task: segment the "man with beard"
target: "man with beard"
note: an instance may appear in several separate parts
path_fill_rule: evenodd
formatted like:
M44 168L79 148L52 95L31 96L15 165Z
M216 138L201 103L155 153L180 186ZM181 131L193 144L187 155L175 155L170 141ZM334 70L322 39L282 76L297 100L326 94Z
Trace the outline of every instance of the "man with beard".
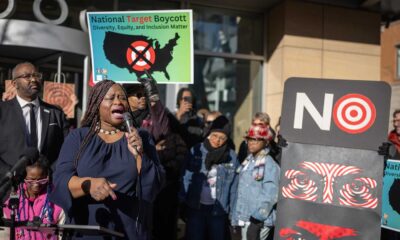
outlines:
M21 154L26 148L31 147L37 148L40 153L46 156L51 164L55 162L58 156L61 146L68 131L69 125L63 112L60 108L42 101L39 96L42 86L42 75L32 63L26 62L17 64L12 71L12 84L16 89L17 93L16 97L8 101L0 103L0 176L3 176L19 159Z

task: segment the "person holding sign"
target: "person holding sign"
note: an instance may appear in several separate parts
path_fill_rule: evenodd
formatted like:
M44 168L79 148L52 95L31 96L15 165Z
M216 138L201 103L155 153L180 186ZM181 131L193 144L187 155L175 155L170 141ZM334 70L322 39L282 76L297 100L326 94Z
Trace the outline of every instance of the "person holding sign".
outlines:
M82 121L82 127L72 131L63 144L54 176L55 191L51 195L53 202L61 206L67 214L67 223L83 225L98 225L125 234L124 239L150 239L151 213L152 203L163 184L165 175L160 163L151 137L146 131L134 128L124 124L124 114L130 110L126 94L121 86L110 80L103 80L95 85L91 92L89 97L87 110ZM99 236L85 236L78 239L99 239Z

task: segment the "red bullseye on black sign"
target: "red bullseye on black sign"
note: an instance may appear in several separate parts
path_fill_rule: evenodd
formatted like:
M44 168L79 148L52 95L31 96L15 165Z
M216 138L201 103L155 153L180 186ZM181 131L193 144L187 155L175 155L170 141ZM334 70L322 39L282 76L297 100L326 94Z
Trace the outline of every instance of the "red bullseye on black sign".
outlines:
M127 61L132 68L136 71L143 71L147 70L151 68L155 61L156 55L155 57L155 52L151 44L145 41L136 41L132 43L131 43L130 47L127 49L126 53L126 57Z
M375 121L376 117L376 111L375 106L370 99L360 94L347 94L339 99L336 103L334 107L333 113L333 117L336 124L342 131L352 134L358 134L366 131L372 126Z

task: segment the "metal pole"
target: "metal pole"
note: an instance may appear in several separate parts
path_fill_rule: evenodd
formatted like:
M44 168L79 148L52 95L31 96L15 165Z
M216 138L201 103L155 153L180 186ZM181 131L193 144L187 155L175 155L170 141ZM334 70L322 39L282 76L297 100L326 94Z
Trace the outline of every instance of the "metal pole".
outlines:
M84 115L86 111L87 105L88 88L89 76L90 72L89 71L90 57L88 56L87 55L84 59L84 65L83 80L83 84L82 103L82 115ZM80 119L78 119L78 125L80 125Z
M57 69L57 83L61 83L61 76L62 60L62 56L61 54L58 58Z

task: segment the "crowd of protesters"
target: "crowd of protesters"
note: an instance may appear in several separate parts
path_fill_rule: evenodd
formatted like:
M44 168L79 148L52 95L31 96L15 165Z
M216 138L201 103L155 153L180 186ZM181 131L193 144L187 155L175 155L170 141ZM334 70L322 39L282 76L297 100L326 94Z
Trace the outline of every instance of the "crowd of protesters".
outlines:
M140 84L121 85L107 79L94 87L89 97L89 105L82 122L82 127L67 134L67 124L59 108L44 103L38 96L42 82L36 67L30 63L17 64L13 72L13 82L17 90L16 98L0 104L0 121L3 134L13 134L3 130L6 123L19 129L22 134L13 136L14 141L18 143L16 151L22 152L28 147L35 147L44 157L48 152L43 143L57 143L57 152L47 156L52 164L59 155L55 168L54 183L51 182L51 169L38 160L26 167L25 182L18 189L22 207L16 210L18 220L37 220L46 222L100 225L124 234L126 239L178 239L178 233L183 231L186 239L212 240L237 239L249 240L272 239L275 222L278 196L282 147L285 141L279 133L278 126L274 130L271 126L270 116L264 112L257 112L252 119L241 144L236 147L232 139L232 122L221 112L202 109L197 112L195 94L188 88L181 88L177 94L176 111L170 111L160 100L156 81L150 77L138 79ZM400 109L393 113L393 129L389 134L388 143L383 151L389 158L400 159ZM51 117L49 124L60 133L56 136L41 136L47 112ZM11 122L7 113L11 109L18 109L21 125ZM1 149L0 160L8 165L2 170L12 167L15 162L6 162L10 149ZM133 129L125 127L124 112L131 113ZM29 239L31 233L19 229L17 239ZM178 228L178 221L185 221L185 229ZM36 205L35 198L44 199L45 203ZM8 209L3 212L6 218L11 217ZM34 234L37 239L48 239L39 234ZM399 239L395 235L382 239ZM92 236L77 239L97 239ZM43 211L51 211L49 215L43 215Z

